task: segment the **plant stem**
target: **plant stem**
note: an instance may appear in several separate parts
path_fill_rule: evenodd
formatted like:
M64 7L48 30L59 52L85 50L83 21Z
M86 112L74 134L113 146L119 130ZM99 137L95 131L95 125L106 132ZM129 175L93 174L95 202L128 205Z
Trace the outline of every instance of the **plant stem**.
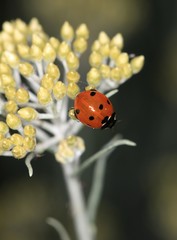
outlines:
M92 184L90 192L88 199L88 203L87 210L90 222L94 225L96 221L96 217L98 209L99 204L101 199L104 183L104 180L106 168L106 164L108 159L110 155L114 150L114 148L112 148L112 149L103 155L100 155L100 156L96 162L96 164L94 168L94 172L93 177ZM106 149L109 146L113 144L117 141L120 140L120 136L119 135L115 135L105 146L104 145L102 149Z
M63 170L67 187L70 200L71 208L74 224L75 229L77 237L77 240L93 240L93 233L92 233L87 214L85 204L84 198L80 183L77 175L73 176L74 170L75 169L73 164L71 163L67 163L69 164L63 164Z

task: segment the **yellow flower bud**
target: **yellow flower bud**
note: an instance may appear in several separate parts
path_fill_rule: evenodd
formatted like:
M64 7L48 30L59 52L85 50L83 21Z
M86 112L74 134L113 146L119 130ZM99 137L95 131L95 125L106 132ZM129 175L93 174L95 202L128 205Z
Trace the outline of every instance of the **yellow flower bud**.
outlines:
M54 85L54 82L52 77L47 73L46 73L41 80L41 86L49 91L51 91Z
M33 67L30 63L26 62L23 62L19 64L19 71L23 76L27 77L31 76L34 72L34 68Z
M24 147L19 145L18 145L14 147L13 146L12 152L13 156L18 159L21 159L25 157L26 155L26 151Z
M14 29L13 36L15 43L18 43L16 44L21 43L25 43L26 42L26 38L24 34L17 29Z
M2 86L5 88L9 86L11 87L15 87L16 85L16 83L13 77L11 76L13 75L2 74L1 76Z
M110 50L109 55L112 60L116 60L120 54L121 53L120 49L119 49L115 46L111 47Z
M82 23L84 24L79 25L77 29L76 30L76 34L77 38L82 37L86 39L90 38L89 37L89 31L86 24Z
M76 71L69 71L68 73L67 71L66 78L68 82L78 83L76 82L78 82L80 78L80 74Z
M18 56L17 55L17 54L7 51L6 50L3 54L6 60L6 62L10 67L14 68L18 67L19 61L20 61Z
M22 104L24 104L28 102L29 100L29 94L27 90L23 88L19 88L16 92L16 98L15 98L17 102L17 103Z
M37 96L39 103L43 105L46 105L52 102L52 99L51 94L48 90L43 87L40 87L39 92L38 90Z
M5 41L4 43L3 41L3 49L7 51L8 52L10 52L13 53L11 52L15 53L16 49L14 42ZM6 54L2 54L2 59L1 57L2 62L3 62L7 63L7 59L5 55Z
M12 71L10 67L8 67L10 66L5 63L1 62L0 65L0 75L3 74L11 75L12 73Z
M28 27L26 23L20 19L16 19L15 23L15 27L21 32L25 34L27 33L28 29Z
M14 30L14 27L12 23L7 21L5 21L2 25L2 27L3 31L8 32L6 33L12 34Z
M49 38L49 42L51 45L55 50L56 52L58 50L60 43L58 39L54 37L50 37L52 38Z
M70 70L74 70L78 69L79 65L79 60L77 56L72 52L72 51L68 53L66 59L67 64Z
M63 25L60 31L61 36L63 40L68 41L72 41L72 40L74 36L74 31L72 26L66 21Z
M25 136L24 138L23 147L24 147L26 151L33 151L35 149L36 145L36 141L34 137Z
M87 47L87 40L86 42L85 38L81 37L83 38L80 37L78 38L76 38L76 39L73 43L74 52L81 54L86 51Z
M1 147L3 151L7 151L11 149L12 145L12 143L10 139L8 138L3 138L1 141Z
M8 33L4 31L2 31L0 37L1 42L13 42L13 37Z
M128 62L128 64L123 65L121 68L122 77L126 79L130 78L132 75L132 73L133 75L131 66Z
M6 87L4 91L5 95L5 97L9 100L14 100L16 96L16 89L13 87L10 86Z
M112 80L119 82L120 81L122 76L121 75L121 69L118 67L116 67L111 70L111 74L110 75Z
M4 137L4 133L3 135L0 131L0 139L1 141Z
M110 48L108 42L107 44L101 45L100 49L99 50L100 54L104 57L108 57L110 52Z
M63 98L66 94L66 87L64 83L60 81L59 81L54 85L53 90L53 94L55 98L55 99L59 100Z
M36 119L38 115L37 111L33 108L31 107L25 107L23 108L22 108L19 110L18 111L19 116L23 119L27 121L31 121Z
M68 111L68 115L71 119L76 120L77 119L75 115L74 108L72 108Z
M66 42L62 42L59 47L58 52L58 53L59 58L66 58L67 55L70 51L70 47Z
M99 41L101 45L108 44L110 41L110 39L106 33L102 31L102 32L99 33L98 40Z
M98 86L101 80L101 75L99 70L95 68L91 68L89 72L87 74L87 82L90 84L88 85Z
M7 133L8 133L9 129L6 123L2 121L0 121L0 133L4 135Z
M32 36L32 44L33 44L37 46L41 49L43 49L45 45L45 42L43 38L37 33L33 33Z
M124 42L122 34L119 33L115 35L112 39L110 43L111 46L115 46L119 48L121 50L123 47Z
M67 94L71 99L75 99L76 95L80 92L80 90L79 86L75 83L69 83L67 87Z
M36 129L31 125L26 125L23 130L24 134L25 135L31 137L35 137L36 133Z
M132 70L134 74L138 73L143 68L144 62L145 59L143 55L139 56L138 56L132 59L130 63L131 65Z
M110 67L108 65L102 64L100 68L100 71L102 78L107 79L105 78L110 78Z
M58 66L53 63L49 63L47 66L46 73L47 73L51 76L49 77L52 77L54 81L59 79L60 77L60 71L58 67Z
M21 43L17 45L17 49L18 53L22 58L27 59L30 57L30 47L26 44Z
M9 101L5 103L4 108L4 110L8 113L16 113L16 112L18 108L18 107L15 101L11 100L9 100Z
M85 88L86 91L95 89L95 86L93 85L87 85Z
M102 57L100 53L99 55L99 53L94 51L94 52L91 53L89 58L89 62L92 67L96 67L97 68L101 65L102 61Z
M30 55L33 60L37 61L41 61L42 59L42 53L41 49L37 46L36 45L32 45L30 49Z
M30 21L28 26L30 31L33 32L38 32L42 31L42 27L39 22L37 18L32 18Z
M4 88L2 83L2 79L0 77L0 92L4 92Z
M91 50L93 51L97 51L97 53L100 49L101 45L99 41L97 40L95 40L92 45Z
M21 145L22 147L24 139L23 136L17 133L15 133L11 135L13 136L10 137L10 139L12 143L12 144L16 146L17 145Z
M21 127L21 122L20 118L16 115L12 113L8 113L6 118L6 122L9 127L10 128L14 130L19 129L17 128Z
M69 147L66 141L67 140L63 140L61 141L56 154L55 155L56 160L61 163L65 164L69 162L73 162L72 161L74 158L74 150L73 152L72 148Z
M46 43L46 44L43 50L43 56L44 60L46 60L48 62L53 62L54 61L56 57L56 53L55 50L50 43Z
M127 53L123 52L122 54L121 52L116 60L116 65L118 66L123 65L129 62L129 57Z
M12 34L11 34L6 31L1 31L0 38L1 42L6 41L13 42L13 38Z
M2 141L0 139L0 157L4 152L2 146Z

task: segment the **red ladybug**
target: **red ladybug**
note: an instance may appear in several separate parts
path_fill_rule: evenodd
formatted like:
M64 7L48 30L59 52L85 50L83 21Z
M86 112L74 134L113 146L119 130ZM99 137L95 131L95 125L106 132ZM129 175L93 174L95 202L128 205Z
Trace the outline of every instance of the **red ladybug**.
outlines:
M75 99L74 104L74 113L77 119L84 124L92 128L99 128L103 129L108 128L112 128L114 125L116 121L116 114L110 101L105 95L94 89L84 91L78 94Z

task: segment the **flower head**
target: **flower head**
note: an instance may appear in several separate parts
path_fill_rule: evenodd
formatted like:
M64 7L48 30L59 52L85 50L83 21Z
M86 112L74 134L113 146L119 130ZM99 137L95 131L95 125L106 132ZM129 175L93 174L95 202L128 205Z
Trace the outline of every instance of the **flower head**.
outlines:
M73 99L80 91L79 83L80 79L79 68L81 55L85 52L88 46L89 31L85 23L74 29L69 22L65 22L60 30L60 38L50 37L46 34L37 19L33 18L28 24L19 19L9 22L5 22L0 33L0 49L2 49L0 57L0 145L0 155L4 155L13 156L18 159L23 158L32 152L34 155L49 150L54 152L58 160L64 162L68 159L69 162L77 155L83 153L84 149L81 139L73 136L78 133L83 125L68 117L68 105L69 99ZM122 35L119 33L111 39L105 32L101 32L98 37L91 46L91 52L89 57L90 69L86 75L86 85L97 88L100 92L105 92L117 87L128 79L134 74L139 72L142 68L144 63L144 56L132 57L127 53L122 51L124 43Z

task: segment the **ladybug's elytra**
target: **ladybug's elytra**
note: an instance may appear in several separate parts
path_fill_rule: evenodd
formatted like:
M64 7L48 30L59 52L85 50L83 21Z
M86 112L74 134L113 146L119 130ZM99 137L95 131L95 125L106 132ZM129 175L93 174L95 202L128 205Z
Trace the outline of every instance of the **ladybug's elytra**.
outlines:
M92 90L87 90L80 93L76 96L74 103L74 112L77 119L84 124L92 128L99 128L103 129L108 128L112 128L114 125L116 121L116 114L113 108L113 106L109 99L103 94L98 91L94 89L90 89Z

